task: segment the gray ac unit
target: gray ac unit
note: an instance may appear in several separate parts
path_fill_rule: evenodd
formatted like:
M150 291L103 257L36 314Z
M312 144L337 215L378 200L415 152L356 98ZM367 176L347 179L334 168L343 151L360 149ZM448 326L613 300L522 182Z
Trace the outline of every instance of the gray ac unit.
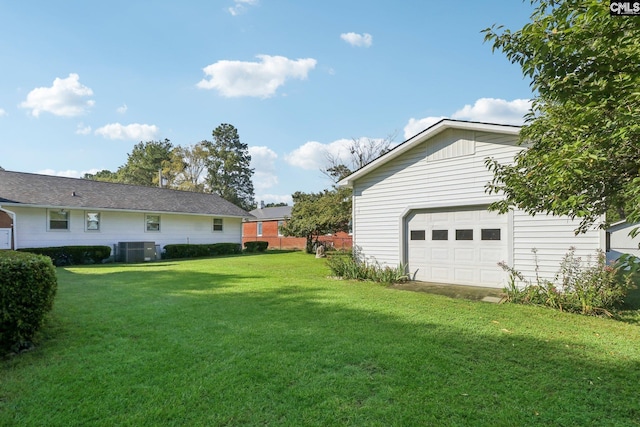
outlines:
M134 263L156 260L156 251L155 242L119 242L118 247L118 261L128 263Z

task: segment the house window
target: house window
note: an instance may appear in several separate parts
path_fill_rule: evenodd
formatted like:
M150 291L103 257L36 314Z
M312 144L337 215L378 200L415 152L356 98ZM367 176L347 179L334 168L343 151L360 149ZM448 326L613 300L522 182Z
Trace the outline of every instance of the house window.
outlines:
M223 219L221 218L213 218L213 230L214 232L219 231L223 231Z
M456 240L473 240L473 229L459 229L457 230L456 231Z
M262 236L263 230L263 223L261 222L257 222L257 236Z
M425 240L425 230L411 230L410 235L410 240Z
M481 240L501 240L501 229L497 228L499 229L481 229Z
M278 231L278 236L283 236L281 229L284 225L284 221L283 220L279 220L277 223Z
M434 230L436 229L432 230L432 240L448 240L448 230Z
M49 210L49 230L69 230L69 212L63 209L58 210Z
M86 230L89 231L99 231L100 229L100 213L96 212L86 212Z
M147 214L145 217L146 227L146 231L155 232L159 232L160 230L160 215L152 214Z

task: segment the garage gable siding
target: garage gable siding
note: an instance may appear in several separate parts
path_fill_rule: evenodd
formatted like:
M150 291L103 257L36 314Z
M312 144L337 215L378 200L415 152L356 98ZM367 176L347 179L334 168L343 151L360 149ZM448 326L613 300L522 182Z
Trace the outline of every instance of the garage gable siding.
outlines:
M442 142L452 136L445 132L418 145L401 156L373 171L354 183L354 231L355 245L368 258L376 261L383 265L394 267L403 262L404 217L409 209L485 205L497 199L485 192L485 186L492 176L485 165L485 158L493 157L501 161L508 161L522 148L516 145L517 135L499 135L474 131L471 136L473 145L473 154L463 154L428 160L437 156L431 147L436 146L448 147Z
M511 162L516 154L524 148L517 143L519 137L513 134L451 129L446 129L353 181L353 216L354 246L366 260L385 266L395 267L410 260L408 220L417 211L452 212L459 210L477 209L499 199L498 195L486 193L485 186L493 178L484 161L490 157L503 164ZM572 246L577 248L576 254L586 259L595 255L596 249L603 248L604 234L597 230L576 236L574 232L579 223L566 218L543 215L531 216L517 209L509 220L504 237L508 252L503 260L532 279L536 276L533 248L537 250L538 275L552 280L559 268L562 258ZM508 275L495 266L503 282L497 283L494 276L489 286L505 285Z

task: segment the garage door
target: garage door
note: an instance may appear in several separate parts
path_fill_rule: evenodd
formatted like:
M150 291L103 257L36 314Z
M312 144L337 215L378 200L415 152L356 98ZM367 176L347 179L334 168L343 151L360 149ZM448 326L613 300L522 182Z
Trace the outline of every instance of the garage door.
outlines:
M485 209L438 211L416 211L407 217L408 266L411 274L415 274L415 280L454 284L462 284L486 286L502 286L504 273L497 263L508 260L508 243L507 239L508 223L508 216L490 212Z

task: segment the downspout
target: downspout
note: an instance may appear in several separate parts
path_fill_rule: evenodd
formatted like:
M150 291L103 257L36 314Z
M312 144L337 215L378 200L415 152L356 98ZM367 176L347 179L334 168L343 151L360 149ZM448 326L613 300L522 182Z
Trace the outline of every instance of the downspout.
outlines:
M13 250L17 250L17 224L16 217L17 217L15 213L4 208L0 205L0 210L5 212L8 214L12 217L12 244Z

